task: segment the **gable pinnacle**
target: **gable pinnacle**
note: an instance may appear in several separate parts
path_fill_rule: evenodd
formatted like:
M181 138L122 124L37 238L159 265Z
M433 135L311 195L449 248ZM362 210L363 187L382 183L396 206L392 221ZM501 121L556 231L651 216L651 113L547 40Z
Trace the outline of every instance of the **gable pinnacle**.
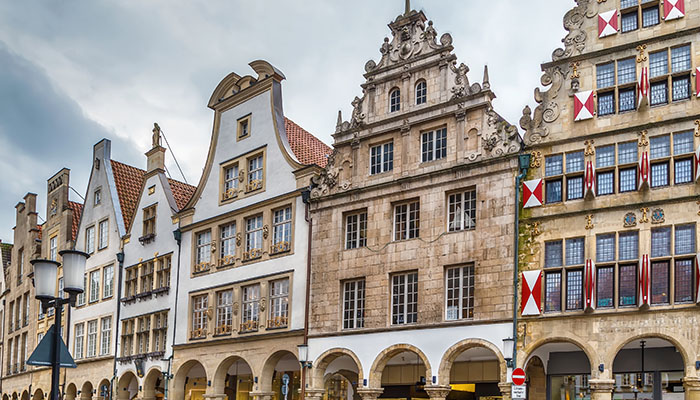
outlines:
M489 78L488 67L486 64L484 67L484 71L482 84L482 88L485 89L490 89L490 83Z
M405 11L404 15L406 16L410 14L411 8L410 4L410 0L405 0Z

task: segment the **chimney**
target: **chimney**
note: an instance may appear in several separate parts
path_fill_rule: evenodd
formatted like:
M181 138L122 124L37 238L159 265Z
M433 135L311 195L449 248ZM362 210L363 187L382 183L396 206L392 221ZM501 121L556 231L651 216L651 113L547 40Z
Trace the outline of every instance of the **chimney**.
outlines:
M145 153L147 157L147 173L151 173L155 171L159 171L163 172L165 169L165 161L164 161L166 149L161 146L161 131L159 126L156 122L154 124L152 140L152 149Z

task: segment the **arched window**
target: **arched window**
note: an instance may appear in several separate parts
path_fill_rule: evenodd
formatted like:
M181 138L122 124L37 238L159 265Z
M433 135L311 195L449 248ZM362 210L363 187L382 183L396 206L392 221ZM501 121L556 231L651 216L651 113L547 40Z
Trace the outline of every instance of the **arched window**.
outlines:
M390 92L390 112L395 112L400 110L400 91L397 87Z
M416 99L416 105L418 105L423 104L427 102L427 85L425 81L424 80L420 80L416 85L416 89L415 93Z

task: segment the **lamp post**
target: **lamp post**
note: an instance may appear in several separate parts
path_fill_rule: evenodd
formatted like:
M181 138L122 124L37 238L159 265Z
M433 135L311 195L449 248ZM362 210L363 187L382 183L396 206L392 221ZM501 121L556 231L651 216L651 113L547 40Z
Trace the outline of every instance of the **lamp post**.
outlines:
M308 359L308 353L309 349L308 344L304 343L297 346L298 348L298 357L301 367L301 386L300 391L301 399L304 400L306 393L306 369L312 367L312 363Z
M52 374L50 400L60 400L59 386L60 366L60 355L59 351L61 343L60 329L63 309L64 304L75 305L76 296L84 291L84 278L86 262L89 255L83 252L72 250L64 250L59 252L63 260L63 272L64 286L63 291L70 295L66 299L61 292L55 297L58 267L62 264L54 260L39 259L31 260L34 270L35 298L40 301L44 310L52 306L55 310L54 333L54 341L51 352L52 366Z
M504 360L506 361L507 367L508 368L514 368L513 361L514 339L512 338L506 338L504 339L503 340L503 348Z

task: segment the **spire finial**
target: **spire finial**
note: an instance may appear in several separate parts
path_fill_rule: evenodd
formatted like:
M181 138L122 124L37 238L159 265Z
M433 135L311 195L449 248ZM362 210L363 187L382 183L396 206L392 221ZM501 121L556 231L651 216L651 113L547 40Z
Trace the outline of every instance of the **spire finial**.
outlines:
M405 0L405 13L404 15L408 16L411 10L410 1L410 0Z
M161 143L161 130L158 124L154 122L154 127L152 131L153 133L152 140L152 144L153 148L159 147Z

